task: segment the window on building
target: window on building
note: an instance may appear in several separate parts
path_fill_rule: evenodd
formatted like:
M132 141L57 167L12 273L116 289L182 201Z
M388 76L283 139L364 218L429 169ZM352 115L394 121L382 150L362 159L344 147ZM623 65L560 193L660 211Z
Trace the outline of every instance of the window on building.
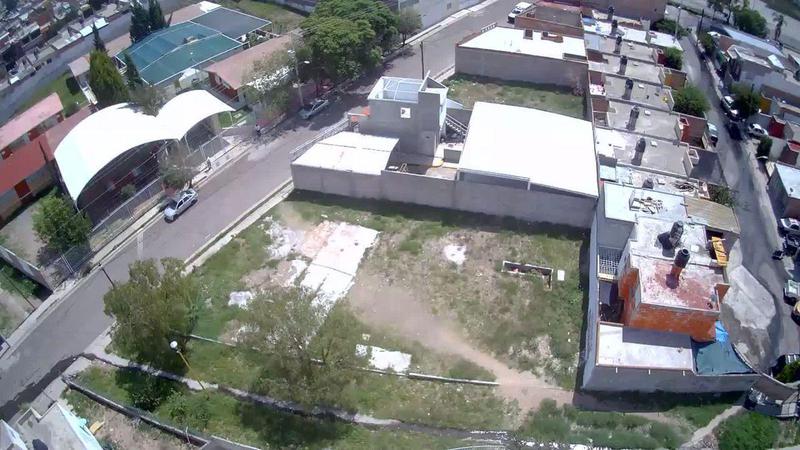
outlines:
M411 108L401 107L400 110L400 117L404 119L407 119L411 118Z

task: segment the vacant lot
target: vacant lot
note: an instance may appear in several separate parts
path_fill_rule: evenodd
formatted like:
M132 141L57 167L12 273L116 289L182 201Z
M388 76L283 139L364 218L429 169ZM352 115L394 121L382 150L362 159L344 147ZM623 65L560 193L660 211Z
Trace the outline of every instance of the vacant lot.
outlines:
M449 88L448 96L452 99L461 103L467 108L472 108L475 102L482 101L539 109L582 119L584 118L584 98L563 87L540 85L529 83L500 80L489 78L457 74L444 82Z
M31 107L36 103L54 92L58 94L63 107L66 108L69 104L76 103L79 105L83 105L88 102L69 71L67 71L51 83L34 92L26 102L17 109L21 112Z
M273 32L283 34L297 27L303 18L302 15L294 11L276 4L253 0L240 0L236 1L230 0L220 0L219 4L229 8L239 10L257 17L269 20L273 23Z

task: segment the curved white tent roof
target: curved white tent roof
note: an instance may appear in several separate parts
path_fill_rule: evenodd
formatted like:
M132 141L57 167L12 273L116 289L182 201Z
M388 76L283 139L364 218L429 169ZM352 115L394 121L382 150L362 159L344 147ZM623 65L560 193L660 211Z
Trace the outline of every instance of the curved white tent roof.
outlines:
M164 140L179 140L195 125L204 119L215 114L234 110L205 90L194 90L176 96L164 105L157 116L150 116L139 111L127 103L112 105L97 112L86 118L70 131L57 148L54 155L66 187L71 197L76 201L84 188L95 175L114 159L131 149L144 144Z

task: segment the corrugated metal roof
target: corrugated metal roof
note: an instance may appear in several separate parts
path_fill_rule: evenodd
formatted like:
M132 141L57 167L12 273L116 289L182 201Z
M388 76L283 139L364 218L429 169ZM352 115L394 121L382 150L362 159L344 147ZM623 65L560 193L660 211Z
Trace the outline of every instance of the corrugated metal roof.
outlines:
M739 234L740 228L736 217L732 209L726 206L707 200L694 197L686 196L685 201L687 214L694 222L703 224L710 228L723 231Z

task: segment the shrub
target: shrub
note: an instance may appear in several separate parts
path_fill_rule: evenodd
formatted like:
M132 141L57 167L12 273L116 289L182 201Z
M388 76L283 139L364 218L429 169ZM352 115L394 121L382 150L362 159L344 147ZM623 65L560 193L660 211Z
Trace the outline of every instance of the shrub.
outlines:
M140 409L151 412L160 406L172 393L175 389L174 382L155 377L148 377L146 378L140 378L126 385L132 405Z
M714 51L716 46L714 40L708 33L704 32L699 35L699 41L706 55L711 55Z
M187 169L173 164L167 165L169 166L162 167L161 172L162 179L164 186L168 188L179 189L183 188L192 178L192 173Z
M42 199L38 208L33 214L32 218L34 231L38 238L49 247L56 250L64 251L74 246L86 243L92 227L91 223L85 215L75 210L69 199L52 193Z
M790 383L796 381L800 378L800 361L796 361L783 367L783 369L777 374L776 379L782 382L786 383Z
M677 26L678 32L677 36L680 38L684 37L688 35L688 31L683 27L679 26L675 20L669 19L661 19L652 23L650 28L653 30L673 35Z
M120 194L124 199L128 199L134 196L136 192L136 187L132 184L127 184L120 189Z
M687 84L685 87L677 91L674 97L675 103L673 107L674 111L690 115L702 117L704 114L710 107L709 103L704 94L700 89L693 85Z
M729 450L756 450L772 448L779 435L780 429L778 422L772 418L753 412L748 412L743 414L735 416L722 423L719 430L719 448Z
M733 192L729 187L725 186L709 185L709 192L711 200L717 203L730 207L734 207L736 202Z
M207 426L210 419L210 411L205 396L199 395L193 395L187 396L182 394L176 393L169 398L165 405L165 408L171 419L175 421L179 424L195 430L203 430Z
M682 69L682 53L679 49L673 48L667 48L664 53L665 57L665 66L673 69L680 70Z
M743 84L738 84L733 86L732 90L735 96L733 108L737 110L741 119L746 119L759 111L760 99L760 93L755 91L750 87Z
M765 136L760 139L756 152L756 157L768 157L773 143L771 138Z
M74 114L80 110L80 105L76 102L72 102L68 103L64 108L64 113L66 117L68 117Z
M768 32L766 19L757 11L749 8L741 8L734 11L734 20L736 27L745 32L760 37L766 37Z

